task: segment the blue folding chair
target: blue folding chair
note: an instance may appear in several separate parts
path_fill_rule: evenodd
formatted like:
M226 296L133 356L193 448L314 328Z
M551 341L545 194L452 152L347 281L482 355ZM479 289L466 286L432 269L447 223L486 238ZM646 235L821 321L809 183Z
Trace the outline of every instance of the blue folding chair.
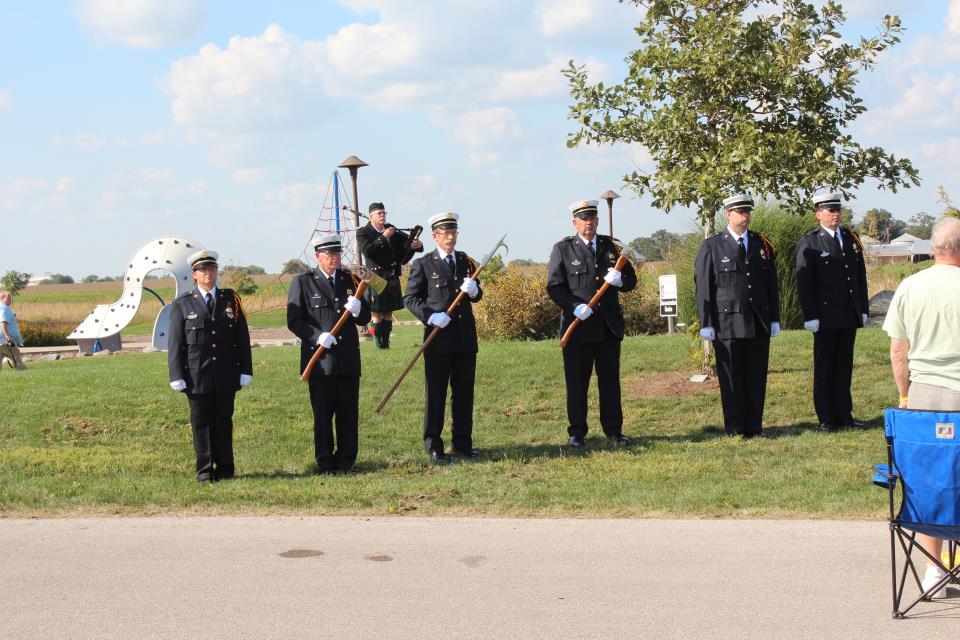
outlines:
M889 519L894 618L901 619L917 604L951 583L960 583L960 567L956 563L957 543L960 538L960 412L951 412L887 409L884 414L888 461L886 465L875 465L874 484L888 488L889 498ZM933 557L915 541L918 532L947 540L948 563ZM919 569L925 569L927 559L935 561L945 573L944 578L927 590L922 589ZM922 593L907 606L902 606L904 588L910 574ZM895 514L895 495L898 482L902 491L899 509ZM903 553L902 565L898 576L897 546ZM916 549L921 552L915 565L913 553Z

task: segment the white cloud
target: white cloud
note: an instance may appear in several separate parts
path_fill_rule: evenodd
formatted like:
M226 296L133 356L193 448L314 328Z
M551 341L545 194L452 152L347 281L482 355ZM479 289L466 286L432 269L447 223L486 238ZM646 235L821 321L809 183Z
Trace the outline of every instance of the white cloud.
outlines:
M323 113L325 95L321 73L324 63L321 46L314 42L305 42L276 25L270 25L261 36L231 38L226 49L208 43L195 55L175 61L165 82L165 89L170 98L175 123L183 127L225 132L258 131L289 127L315 121L318 113Z
M301 210L307 208L318 211L321 209L327 189L327 184L321 185L314 183L299 182L284 186L277 190L265 193L265 199L268 203L281 205L283 208ZM328 215L333 215L329 211Z
M372 93L362 97L363 103L370 108L387 111L413 108L423 103L431 96L440 94L442 90L440 86L417 82L399 82L390 84Z
M561 74L561 69L565 68L570 57L556 56L547 63L541 66L529 69L507 71L501 74L499 80L489 93L488 98L493 101L503 101L552 98L564 96L567 91L567 79Z
M921 73L911 76L911 86L900 91L900 98L893 106L869 112L865 120L864 129L871 134L888 130L892 122L913 122L922 127L927 126L937 129L953 126L960 121L960 81L952 72L941 76L936 76L925 73Z
M950 33L960 35L960 0L950 0L946 21L946 25L947 29Z
M151 132L145 134L140 138L140 142L143 144L152 146L162 144L164 141L164 134L159 132Z
M40 179L18 178L13 181L9 187L9 191L16 195L26 195L40 193L48 191L50 186L48 182Z
M150 183L163 182L169 182L173 177L173 172L172 168L157 169L149 168L145 168L140 173L141 178L146 182Z
M869 20L875 21L879 24L885 14L902 14L905 10L903 0L844 0L842 3L843 8L848 17L856 19Z
M10 92L4 90L0 90L0 110L11 110L13 106L12 97Z
M359 24L355 23L345 26L327 40L329 61L339 72L346 76L377 76L386 74L409 65L417 61L421 53L421 41L417 34L398 25L381 23L372 25Z
M455 128L454 137L472 149L484 148L490 145L514 140L519 136L521 129L518 117L513 110L505 107L494 107L471 111L455 119Z
M98 150L104 147L107 142L106 136L102 134L79 133L74 138L74 143L78 149L86 151Z
M496 165L502 161L503 154L499 152L472 152L468 154L468 160L470 165L475 168L480 167Z
M619 46L631 40L634 36L632 29L644 15L644 10L629 3L620 4L609 0L541 0L534 11L540 33L546 37L554 39L563 38L595 38L608 45Z
M154 48L185 41L195 35L203 23L204 14L201 0L81 0L73 7L81 22L105 39L136 48Z
M238 185L259 184L263 182L265 177L265 171L260 168L239 168L234 171L232 175L232 182Z
M55 191L59 193L64 193L71 190L76 182L76 177L72 176L65 176L58 181L56 186Z

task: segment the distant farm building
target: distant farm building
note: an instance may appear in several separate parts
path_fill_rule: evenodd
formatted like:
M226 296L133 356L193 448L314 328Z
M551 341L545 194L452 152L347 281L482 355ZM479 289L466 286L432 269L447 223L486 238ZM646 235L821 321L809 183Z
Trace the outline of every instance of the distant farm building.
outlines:
M873 264L914 263L932 259L931 241L918 238L910 234L904 234L892 240L887 244L881 244L870 238L861 236L866 256L869 262Z

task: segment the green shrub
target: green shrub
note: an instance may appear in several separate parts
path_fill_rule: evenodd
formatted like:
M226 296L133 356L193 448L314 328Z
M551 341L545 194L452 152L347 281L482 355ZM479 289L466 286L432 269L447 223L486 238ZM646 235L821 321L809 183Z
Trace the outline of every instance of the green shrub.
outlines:
M75 327L75 323L55 320L36 320L34 321L23 321L19 323L20 331L26 347L66 346L73 343L67 337Z
M482 300L475 308L478 336L482 339L537 340L559 337L559 309L549 297L546 291L546 268L533 275L526 275L517 267L507 267L498 271L494 280L483 280L483 273L481 277L484 294Z
M483 339L530 340L555 339L559 337L560 310L546 292L546 267L538 269L531 274L530 267L509 266L498 271L494 281L483 281L484 297L475 308L478 336ZM655 275L638 268L638 286L634 291L621 295L620 300L624 311L625 331L627 335L651 334L663 331L665 320L659 317L658 281Z
M256 284L244 268L239 267L228 270L223 277L225 286L232 289L242 296L249 296L254 294L258 288Z

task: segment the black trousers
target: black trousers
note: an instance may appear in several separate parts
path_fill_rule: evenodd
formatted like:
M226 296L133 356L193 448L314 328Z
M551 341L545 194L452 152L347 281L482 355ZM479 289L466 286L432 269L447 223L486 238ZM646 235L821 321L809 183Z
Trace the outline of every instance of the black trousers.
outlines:
M852 422L852 407L851 386L856 328L823 331L814 332L814 372L813 393L814 405L819 421L835 425Z
M563 356L568 422L568 435L573 436L586 436L588 431L587 416L587 399L591 374L596 369L599 396L599 416L602 429L607 436L619 435L622 431L623 418L621 402L620 371L621 341L615 339L611 334L608 339L598 342L581 343L571 342L563 349Z
M424 354L425 376L425 410L423 428L424 447L428 451L443 451L444 443L441 435L444 423L447 392L449 386L452 420L452 445L455 450L467 452L473 448L472 437L474 393L476 366L476 353L464 353L460 354Z
M196 478L201 481L231 478L235 472L232 442L233 420L235 392L224 394L187 394L196 460Z
M315 459L321 472L351 469L356 460L358 451L358 424L359 376L327 375L309 378L308 384L314 420ZM334 416L335 418L336 439L334 442Z
M766 335L749 338L727 339L718 339L714 341L718 374L724 418L724 429L727 434L757 435L761 433L768 365L770 337Z

